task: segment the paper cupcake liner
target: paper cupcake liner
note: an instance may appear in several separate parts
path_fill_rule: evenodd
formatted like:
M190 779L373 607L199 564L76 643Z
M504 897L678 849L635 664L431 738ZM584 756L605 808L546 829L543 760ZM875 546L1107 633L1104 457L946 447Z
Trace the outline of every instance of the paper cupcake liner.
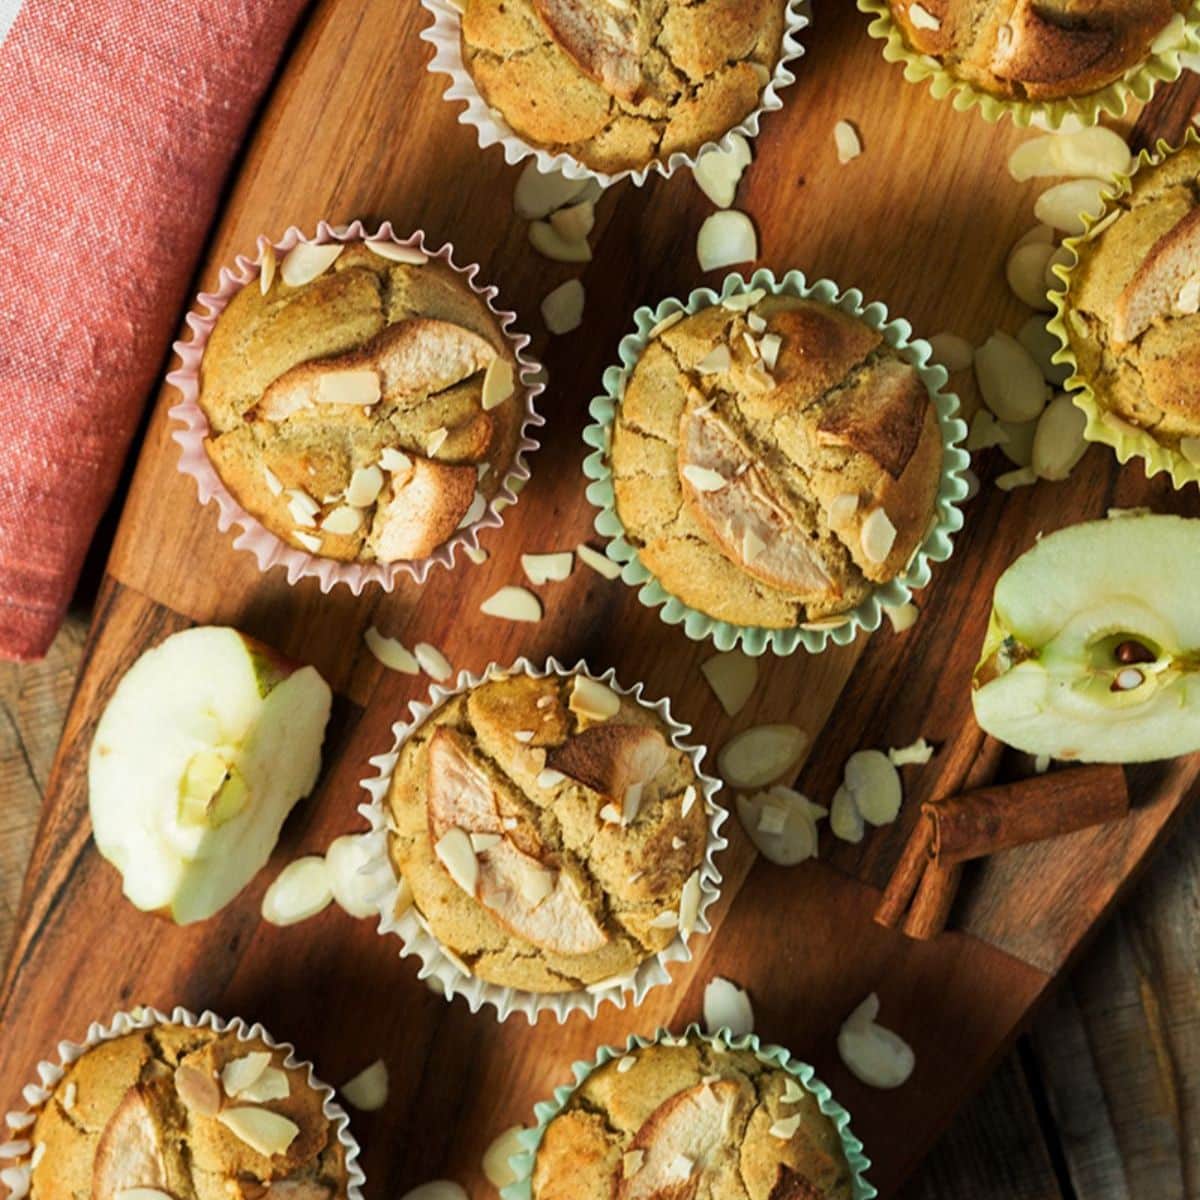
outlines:
M285 1067L307 1069L307 1084L322 1097L322 1112L345 1151L348 1200L363 1200L364 1172L358 1164L360 1149L350 1131L348 1114L336 1101L334 1090L316 1076L312 1063L298 1057L292 1044L275 1040L258 1022L250 1026L240 1018L224 1019L207 1009L198 1016L179 1006L168 1014L154 1008L142 1007L118 1013L106 1024L97 1021L90 1025L82 1042L64 1040L57 1043L57 1060L42 1060L36 1067L37 1081L27 1084L21 1092L26 1108L8 1112L5 1119L10 1138L0 1149L0 1160L12 1160L0 1169L0 1183L6 1187L9 1200L20 1200L29 1194L32 1166L29 1160L37 1151L30 1138L37 1115L63 1077L66 1068L96 1046L138 1030L165 1024L208 1029L218 1034L233 1032L241 1042L260 1038L267 1046L286 1053Z
M1138 156L1130 173L1116 178L1110 190L1103 194L1104 207L1098 215L1083 214L1085 228L1082 234L1065 239L1062 245L1070 252L1071 260L1054 268L1054 272L1066 287L1049 293L1055 313L1046 326L1059 340L1061 348L1053 353L1052 362L1072 368L1064 386L1071 393L1074 404L1086 415L1085 439L1111 447L1122 465L1135 458L1142 459L1147 477L1166 471L1175 489L1180 489L1190 483L1200 483L1200 464L1192 463L1178 451L1157 441L1152 433L1107 410L1080 369L1068 332L1068 302L1073 274L1080 261L1080 248L1104 231L1117 211L1114 203L1131 192L1134 177L1145 168L1159 165L1164 159L1186 147L1200 145L1200 131L1189 127L1182 143L1176 147L1161 139L1152 150L1143 150Z
M1195 0L1187 13L1177 15L1154 42L1148 58L1102 89L1077 97L1039 101L1007 99L979 89L943 68L938 59L909 49L902 32L893 19L887 0L857 0L859 10L873 17L868 33L884 41L883 56L889 63L902 63L905 80L917 84L928 82L934 99L949 99L958 112L977 107L985 120L994 123L1008 115L1017 126L1059 130L1065 125L1093 126L1105 115L1120 119L1133 102L1149 101L1159 83L1171 83L1178 79L1187 65L1189 56L1200 52L1200 0Z
M786 1071L817 1099L819 1110L832 1121L838 1131L852 1176L854 1200L871 1200L879 1194L865 1176L872 1162L865 1156L863 1144L850 1130L850 1114L835 1101L829 1088L819 1079L811 1066L794 1059L786 1049L777 1045L763 1043L753 1034L731 1037L725 1029L715 1036L704 1034L698 1025L690 1024L678 1040L661 1027L651 1039L631 1034L623 1047L602 1046L592 1061L580 1060L571 1066L574 1082L555 1088L552 1100L540 1102L534 1106L535 1127L523 1130L516 1138L520 1149L508 1161L517 1178L500 1191L501 1200L532 1200L532 1180L537 1152L549 1122L562 1112L571 1098L593 1071L614 1059L655 1044L674 1041L695 1040L736 1050L749 1050L762 1062Z
M728 151L732 134L737 133L751 140L757 136L763 115L783 107L779 92L796 81L790 66L806 52L798 37L811 23L810 0L787 0L781 53L770 79L764 84L757 108L715 141L706 142L694 153L675 152L665 161L657 159L643 166L609 174L593 170L564 152L553 153L528 142L514 132L499 111L490 107L480 94L472 76L463 63L461 51L461 12L453 0L420 0L432 17L432 24L419 35L435 49L427 70L448 76L451 81L443 96L449 102L466 102L458 123L475 127L479 147L485 149L499 142L508 165L533 156L541 173L556 172L575 180L593 179L605 188L623 179L631 179L636 186L642 186L653 172L668 178L679 168L692 166L703 152L714 147Z
M308 577L318 578L323 593L342 583L356 595L370 582L390 592L402 574L421 584L436 566L453 568L457 549L478 550L481 531L502 525L502 509L516 502L519 491L531 474L524 457L540 447L529 431L546 423L533 404L545 385L539 380L540 365L524 353L531 338L512 329L517 315L494 306L500 289L476 283L478 264L461 267L454 262L452 245L447 243L435 250L428 247L422 230L401 239L387 221L371 234L358 219L349 225L334 226L322 220L311 238L292 225L275 243L260 237L256 257L237 256L233 268L221 268L217 291L200 294L186 319L192 339L173 343L182 364L166 376L183 398L169 410L169 417L185 426L171 434L182 450L178 470L196 480L200 504L217 503L219 529L223 532L235 525L241 530L233 542L235 549L251 551L264 572L275 566L285 567L289 585ZM279 259L299 243L359 242L383 240L418 251L449 266L467 287L486 303L517 359L520 386L524 391L525 412L514 457L498 490L479 519L459 530L427 558L386 563L342 561L317 555L293 546L269 530L234 498L206 453L205 442L211 428L199 401L199 368L206 344L217 319L237 291L260 277L263 251L270 245Z
M369 858L362 871L388 879L378 897L380 934L399 936L401 958L416 956L420 961L419 979L438 978L447 999L462 996L473 1013L486 1005L493 1007L500 1022L519 1012L533 1025L542 1012L551 1012L560 1024L575 1010L594 1018L604 1000L624 1009L631 994L636 1007L652 987L671 982L667 963L690 960L689 936L680 931L669 945L642 962L633 973L569 992L540 993L490 983L469 974L463 963L440 943L415 905L397 918L394 914L400 885L388 856L387 796L402 745L428 717L450 699L494 677L522 673L535 678L581 674L602 683L657 714L665 725L671 745L689 755L708 819L708 834L704 859L699 869L700 901L693 933L712 932L706 913L718 897L722 877L713 860L729 843L719 832L729 813L714 800L721 784L700 770L706 749L683 741L692 729L671 716L669 700L643 700L641 682L629 689L617 683L613 668L597 676L581 661L568 669L551 656L541 667L522 657L507 669L491 663L480 675L461 671L452 687L432 686L427 701L409 703L411 719L393 724L393 745L387 753L369 759L377 774L360 782L372 799L358 808L370 825Z
M963 517L958 505L967 498L968 484L963 475L971 460L962 445L968 428L958 416L958 396L941 390L949 378L945 369L932 361L929 342L913 338L910 324L901 318L889 320L886 307L880 302L867 303L858 289L842 290L825 278L809 285L801 271L791 270L778 281L770 269L758 269L748 281L736 272L725 277L719 294L708 288L695 289L684 302L671 296L652 308L643 306L634 313L635 332L624 337L618 348L621 366L608 367L603 376L604 393L590 403L591 422L582 437L595 450L584 461L588 500L599 510L593 526L606 539L605 555L621 567L621 579L638 589L638 599L647 607L660 609L661 620L670 625L681 624L688 637L698 641L710 639L721 652L740 644L745 653L758 656L769 650L781 656L793 653L800 645L813 654L824 650L829 644L848 645L862 629L870 633L880 626L886 608L908 603L914 590L926 586L931 578L931 563L945 561L952 554L952 534L962 527ZM628 377L646 347L651 329L673 313L693 314L733 295L757 288L831 305L864 321L916 368L934 403L944 443L943 465L935 505L935 520L904 571L894 579L875 587L866 599L834 624L832 618L813 621L811 625L782 629L732 624L693 608L666 590L639 558L616 511L609 452L612 424Z

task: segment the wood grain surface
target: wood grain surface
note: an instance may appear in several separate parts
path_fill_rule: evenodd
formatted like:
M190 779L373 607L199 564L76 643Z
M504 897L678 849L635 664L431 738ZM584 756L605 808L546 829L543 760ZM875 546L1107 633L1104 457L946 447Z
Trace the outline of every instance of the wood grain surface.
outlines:
M954 931L925 946L873 925L869 917L921 796L939 791L942 761L909 769L906 820L857 847L829 846L820 862L787 872L760 862L738 829L720 864L727 878L715 932L640 1009L529 1027L443 1003L371 928L332 910L301 926L276 930L257 917L264 885L285 862L360 826L358 781L423 682L385 672L361 647L364 627L440 645L458 668L553 654L644 681L712 746L759 720L794 720L814 736L799 786L827 799L846 755L862 746L950 740L969 714L968 683L996 575L1039 534L1121 503L1192 512L1197 506L1093 448L1070 481L1005 495L986 482L1002 465L987 461L952 563L936 572L916 628L815 656L763 662L759 691L736 721L726 720L696 669L710 651L665 628L625 589L579 566L568 582L541 589L548 616L534 628L481 617L477 605L502 583L519 582L519 553L573 545L591 529L580 472L586 404L636 305L698 285L694 235L709 206L686 177L612 190L600 203L584 328L549 345L536 319L538 299L572 272L533 255L508 204L516 174L497 153L481 154L424 69L421 11L385 0L329 0L318 6L262 119L199 281L212 285L218 265L292 223L384 218L456 243L460 259L479 261L544 353L552 382L542 405L549 421L532 479L503 529L486 536L489 562L358 598L258 573L251 556L235 550L176 470L164 395L155 409L121 522L44 804L0 1005L0 1022L24 1032L0 1057L0 1093L13 1096L57 1038L130 1003L184 1004L252 1016L299 1046L335 1084L381 1054L392 1070L392 1097L384 1112L355 1118L373 1196L396 1195L425 1178L448 1173L484 1194L477 1162L493 1134L518 1120L599 1043L697 1017L706 979L724 973L752 989L760 1032L814 1062L848 1108L877 1165L871 1177L890 1196L996 1064L1035 1008L1185 806L1198 763L1135 771L1136 812L1117 835L1098 829L973 867ZM768 118L738 202L756 218L766 264L859 286L928 333L949 328L979 342L997 325L1014 330L1026 314L1002 284L1006 249L1030 223L1034 186L1013 185L1004 162L1023 134L952 112L885 65L852 5L825 0L785 111ZM339 693L319 789L292 817L270 867L222 914L200 926L177 930L133 911L89 842L84 771L91 729L117 678L146 646L195 621L232 623L319 667ZM832 1042L839 1022L870 989L881 993L884 1021L915 1044L919 1068L900 1098L863 1088L836 1060ZM1162 95L1132 130L1135 140L1180 136L1200 97L1194 79ZM838 166L831 129L843 117L856 122L866 147L861 160ZM1151 1030L1163 1052L1180 1009L1160 997ZM1168 1112L1185 1113L1190 1094L1176 1078ZM1053 1090L1032 1109L1069 1102Z

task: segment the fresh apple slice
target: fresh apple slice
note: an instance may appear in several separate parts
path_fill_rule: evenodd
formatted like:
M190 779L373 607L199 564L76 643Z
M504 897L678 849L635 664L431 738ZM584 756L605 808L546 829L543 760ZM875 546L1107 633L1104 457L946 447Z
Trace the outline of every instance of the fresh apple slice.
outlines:
M331 691L315 669L290 663L265 646L231 628L197 627L174 635L142 656L120 681L98 724L89 760L89 806L98 850L122 873L125 895L140 909L161 913L182 924L207 918L228 903L265 864L294 803L311 790L320 768L320 751L331 703Z
M1172 757L1200 750L1200 565L1200 520L1151 514L1083 523L1045 537L1007 569L997 583L988 633L974 679L973 706L980 725L999 739L1029 753L1064 760L1099 762L1138 762Z
M133 1187L164 1188L170 1183L164 1147L164 1132L162 1118L152 1104L149 1088L136 1084L128 1089L105 1126L99 1138L93 1163L92 1194L98 1200L114 1200L126 1190Z

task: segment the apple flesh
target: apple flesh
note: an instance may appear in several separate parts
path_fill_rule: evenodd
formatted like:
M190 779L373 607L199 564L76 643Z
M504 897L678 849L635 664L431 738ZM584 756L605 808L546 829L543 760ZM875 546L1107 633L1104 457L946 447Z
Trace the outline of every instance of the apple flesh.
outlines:
M203 920L225 906L266 863L292 806L312 789L320 769L321 746L332 700L330 689L314 668L288 662L269 648L229 627L198 627L175 634L141 656L120 681L97 726L89 761L89 806L97 848L121 872L125 895L137 908L162 914L181 924Z
M1142 762L1200 751L1200 520L1149 514L1082 523L1046 536L1008 568L996 585L989 628L973 683L973 706L979 726L999 739L1028 753L1081 762Z

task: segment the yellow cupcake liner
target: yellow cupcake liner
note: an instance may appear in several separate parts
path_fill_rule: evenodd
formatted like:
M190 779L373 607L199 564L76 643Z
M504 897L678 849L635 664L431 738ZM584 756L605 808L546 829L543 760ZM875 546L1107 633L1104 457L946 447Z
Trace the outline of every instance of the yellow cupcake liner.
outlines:
M1119 213L1117 202L1132 191L1133 180L1141 170L1160 165L1167 157L1187 147L1200 145L1200 131L1190 127L1179 147L1160 139L1153 149L1141 151L1128 174L1116 177L1111 190L1103 194L1104 208L1095 216L1084 214L1085 232L1064 240L1063 246L1071 255L1070 261L1053 267L1054 273L1066 286L1049 294L1055 310L1046 327L1058 338L1061 348L1052 355L1052 362L1070 367L1071 373L1063 385L1072 395L1073 403L1086 415L1085 440L1111 447L1122 465L1137 457L1142 460L1148 478L1166 471L1175 489L1180 489L1191 483L1200 483L1200 463L1192 463L1179 451L1161 443L1148 431L1135 425L1107 409L1080 368L1071 344L1070 330L1071 312L1070 303L1072 276L1081 259L1080 249L1102 234Z
M1193 0L1187 12L1176 15L1153 43L1149 56L1106 87L1082 96L1040 101L1006 99L982 90L945 69L937 58L911 49L892 15L888 0L856 0L859 10L873 17L867 32L884 42L883 55L888 62L902 64L906 81L917 84L928 82L934 99L949 99L958 112L977 107L984 120L995 124L1008 115L1018 127L1034 126L1056 131L1074 121L1084 126L1096 125L1104 115L1120 119L1134 102L1148 101L1160 83L1172 83L1181 76L1191 58L1200 52L1200 0Z

